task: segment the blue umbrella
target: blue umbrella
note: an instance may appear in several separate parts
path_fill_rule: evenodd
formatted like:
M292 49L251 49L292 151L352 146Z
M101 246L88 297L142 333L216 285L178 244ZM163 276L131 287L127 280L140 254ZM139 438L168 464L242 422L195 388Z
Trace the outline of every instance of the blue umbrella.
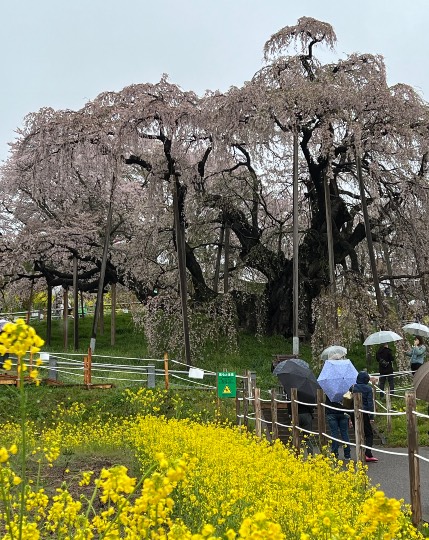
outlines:
M338 360L326 360L321 372L317 380L319 384L325 393L332 402L341 402L343 395L356 381L358 372L352 363L349 359L340 359Z

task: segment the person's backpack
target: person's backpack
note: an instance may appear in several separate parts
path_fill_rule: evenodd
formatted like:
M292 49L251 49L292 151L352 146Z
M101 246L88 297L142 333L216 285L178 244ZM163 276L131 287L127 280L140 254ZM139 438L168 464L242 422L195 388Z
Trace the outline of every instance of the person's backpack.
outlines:
M379 362L379 366L382 368L386 368L390 366L390 362L384 359L380 359Z

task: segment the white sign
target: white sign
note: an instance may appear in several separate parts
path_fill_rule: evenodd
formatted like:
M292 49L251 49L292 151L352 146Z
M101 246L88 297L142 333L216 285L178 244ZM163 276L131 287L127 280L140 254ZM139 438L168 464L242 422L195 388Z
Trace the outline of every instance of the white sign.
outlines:
M197 368L191 367L189 370L189 378L199 379L203 379L204 377L204 370Z

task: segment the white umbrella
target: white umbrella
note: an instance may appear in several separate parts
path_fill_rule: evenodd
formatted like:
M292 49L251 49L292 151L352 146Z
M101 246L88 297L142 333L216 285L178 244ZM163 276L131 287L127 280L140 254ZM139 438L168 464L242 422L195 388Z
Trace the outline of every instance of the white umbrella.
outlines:
M323 350L320 357L323 360L332 359L335 354L335 358L342 358L346 356L347 352L347 348L344 347L339 345L331 345Z
M374 333L367 337L363 344L365 346L378 344L382 344L390 342L398 341L404 339L400 335L392 331L381 331Z
M429 337L429 327L420 323L416 322L405 325L405 326L402 327L405 333L416 335L416 336Z
M1 332L5 324L9 322L8 320L4 319L0 319L0 332Z

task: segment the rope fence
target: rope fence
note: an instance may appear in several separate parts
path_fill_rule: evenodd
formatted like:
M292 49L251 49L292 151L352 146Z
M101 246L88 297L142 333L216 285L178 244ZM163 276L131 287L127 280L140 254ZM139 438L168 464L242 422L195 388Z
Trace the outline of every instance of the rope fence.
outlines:
M326 425L326 408L335 408L325 404L325 396L322 390L317 390L317 400L314 404L297 399L297 389L292 388L290 399L282 399L284 395L283 391L275 388L270 391L270 399L261 398L262 391L255 387L251 390L248 378L244 378L243 389L236 396L236 421L239 426L248 426L249 421L255 424L255 432L257 436L264 437L273 442L277 439L291 445L298 454L307 445L308 453L308 438L312 442L317 441L320 452L325 453L330 442L334 441L355 448L357 461L366 463L365 450L375 450L380 453L400 457L408 460L410 494L413 524L418 525L422 524L422 508L420 484L420 462L429 463L429 459L419 453L417 419L429 420L429 415L416 411L416 398L414 392L407 390L398 397L404 400L404 411L390 410L390 400L386 398L387 410L370 412L363 409L362 402L362 396L359 392L354 395L354 408L343 411L354 417L353 440L349 441L334 437L328 433ZM400 417L405 415L407 427L407 451L394 451L366 445L364 431L364 416L369 414L383 418ZM316 412L317 429L314 429L314 419L312 429L301 427L298 409L298 405L314 408ZM374 387L374 392L379 391Z

